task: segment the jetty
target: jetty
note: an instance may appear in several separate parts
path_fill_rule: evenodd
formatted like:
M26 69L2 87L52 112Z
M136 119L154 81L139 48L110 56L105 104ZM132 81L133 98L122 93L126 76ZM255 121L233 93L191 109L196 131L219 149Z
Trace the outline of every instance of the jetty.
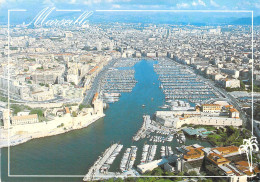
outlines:
M155 127L152 125L152 121L149 115L144 115L143 118L143 123L141 127L138 131L133 138L134 141L139 141L137 140L142 139L146 137L149 133L147 130L149 129L153 129Z
M113 162L123 147L124 146L118 143L114 143L116 144L113 144L108 148L104 151L104 153L100 156L99 157L92 167L90 168L88 172L83 179L83 181L89 181L103 179L103 176L109 175L110 176L116 176L116 173L109 173L108 170L110 166Z
M141 164L144 164L150 162L154 159L156 153L157 145L146 145L148 144L144 145L143 150L141 162Z
M136 158L137 148L136 146L131 146L131 148L127 148L124 154L120 164L120 170L125 173L126 171L127 173L130 169L131 171L134 164Z

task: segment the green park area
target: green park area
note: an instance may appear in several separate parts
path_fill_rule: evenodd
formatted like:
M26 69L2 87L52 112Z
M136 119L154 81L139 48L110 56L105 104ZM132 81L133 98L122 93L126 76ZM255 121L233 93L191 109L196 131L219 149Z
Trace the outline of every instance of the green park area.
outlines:
M219 128L213 126L201 125L194 125L188 124L190 125L184 125L181 127L191 127L195 129L200 128L204 128L212 132L212 133L208 135L206 140L213 144L213 145L220 146L229 146L231 145L238 146L238 147L243 144L243 139L246 139L251 137L251 131L248 130L244 128L236 128L232 126L219 127Z
M232 126L225 126L227 127L222 127L218 129L217 129L211 134L209 134L207 139L212 143L216 145L217 146L229 146L231 145L238 146L238 147L243 144L243 139L246 139L251 137L251 132L248 130L244 128L236 128Z

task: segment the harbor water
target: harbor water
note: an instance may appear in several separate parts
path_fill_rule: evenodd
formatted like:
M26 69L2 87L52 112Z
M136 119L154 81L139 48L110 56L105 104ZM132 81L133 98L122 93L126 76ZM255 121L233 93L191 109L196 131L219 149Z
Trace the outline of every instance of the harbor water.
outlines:
M138 147L137 156L135 164L140 164L141 155L143 144L147 141L143 140L133 143L132 138L142 125L144 114L152 115L156 111L164 104L164 95L162 91L159 87L158 75L154 72L153 65L157 61L151 61L143 60L135 64L135 79L137 82L132 92L122 93L118 102L109 104L109 108L105 111L106 116L87 127L82 129L76 130L60 135L37 139L10 148L10 175L67 175L65 176L80 175L76 178L50 178L46 177L42 178L34 177L30 178L24 177L7 177L7 160L8 152L7 148L2 149L1 155L2 159L1 170L3 181L82 181L83 177L101 154L114 142L119 142L125 146L123 148L112 165L110 171L119 171L120 160L127 147L134 145ZM186 139L186 145L197 143L205 146L210 145L206 142L201 142L197 140ZM173 149L179 145L174 137L172 142L163 145L170 145ZM155 158L159 158L160 154L160 148L162 144L154 143L158 145ZM153 144L148 142L146 143Z

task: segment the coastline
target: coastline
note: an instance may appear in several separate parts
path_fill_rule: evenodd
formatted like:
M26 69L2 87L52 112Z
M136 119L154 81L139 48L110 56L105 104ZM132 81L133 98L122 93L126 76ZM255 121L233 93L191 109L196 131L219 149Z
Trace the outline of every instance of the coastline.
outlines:
M106 115L105 114L101 115L97 115L93 116L90 118L85 118L79 117L79 119L88 119L84 121L80 121L80 124L74 125L76 123L74 123L71 125L64 125L67 127L62 127L53 129L52 131L48 131L36 132L28 133L20 135L14 135L10 136L10 140L8 143L8 130L6 130L4 134L6 136L3 140L2 136L3 134L3 129L1 129L0 149L3 148L10 146L8 145L9 143L11 147L12 146L15 146L24 143L33 139L41 138L46 137L53 136L69 132L71 131L80 129L88 127L90 125L96 121L104 117ZM9 129L9 134L13 132L13 129ZM70 117L73 121L74 121L72 117ZM33 124L28 124L31 125L35 125ZM55 124L60 124L58 123L57 123ZM70 128L65 128L68 127Z

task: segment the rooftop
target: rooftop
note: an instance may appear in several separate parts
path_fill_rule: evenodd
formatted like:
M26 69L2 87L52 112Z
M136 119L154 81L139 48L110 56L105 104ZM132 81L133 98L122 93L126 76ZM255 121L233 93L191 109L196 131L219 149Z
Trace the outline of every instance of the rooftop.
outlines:
M200 147L196 145L197 146L187 146L186 149L189 150L184 156L183 158L187 160L191 159L195 159L200 158L204 156L204 153L202 149L204 149L204 147L201 147L200 145Z
M221 147L213 148L213 150L217 150L218 151L223 155L228 155L229 154L238 152L239 148L240 147L232 146L228 146L226 147Z
M93 98L92 103L95 102L95 101L98 97L99 93L98 95L98 92L96 92Z
M229 164L230 162L230 161L221 155L219 154L213 153L211 153L207 156L210 161L216 165L220 166L218 165Z
M34 119L38 118L37 114L33 114L29 115L19 116L14 116L13 115L12 120L22 120L28 119L32 119L36 118Z

